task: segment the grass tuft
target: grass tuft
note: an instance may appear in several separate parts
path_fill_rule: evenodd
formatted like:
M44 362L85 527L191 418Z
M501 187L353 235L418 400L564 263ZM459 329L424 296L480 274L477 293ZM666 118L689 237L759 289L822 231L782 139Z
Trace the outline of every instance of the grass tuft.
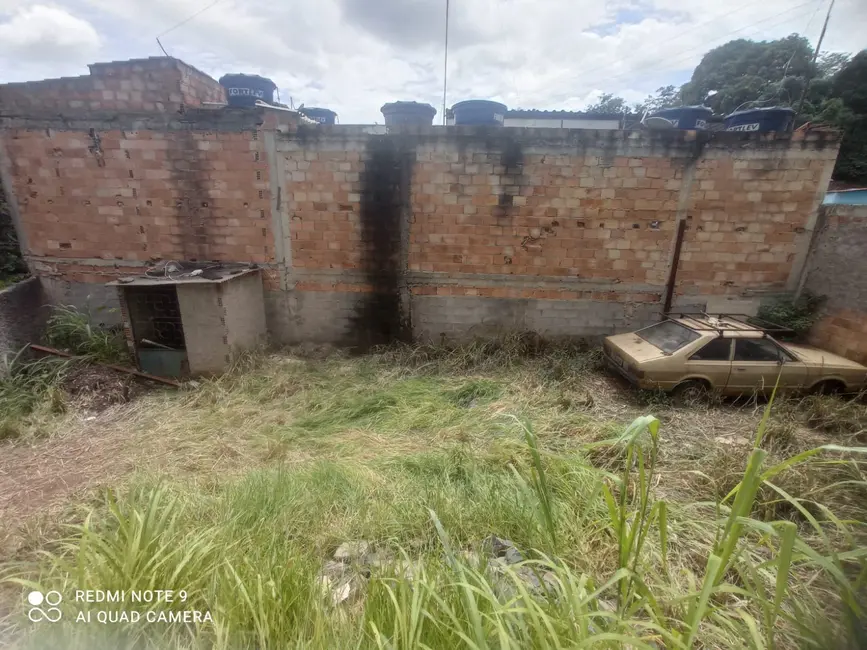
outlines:
M93 323L91 315L72 306L55 306L46 326L46 338L51 345L67 351L74 355L108 363L125 363L130 360L122 332L119 328L104 328Z

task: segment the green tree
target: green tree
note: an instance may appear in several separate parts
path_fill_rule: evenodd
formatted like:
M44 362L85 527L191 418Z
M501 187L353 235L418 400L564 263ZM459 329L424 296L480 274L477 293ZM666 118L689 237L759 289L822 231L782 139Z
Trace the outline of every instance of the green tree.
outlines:
M668 85L657 89L655 94L648 95L641 103L635 106L635 112L651 111L650 112L662 109L681 105L681 88L672 85Z
M832 77L841 71L851 59L851 54L838 52L827 52L820 54L817 64L818 74L823 77Z
M812 62L812 47L806 38L794 34L785 38L773 41L758 42L742 39L735 40L713 49L704 55L688 83L684 85L682 92L685 105L701 103L712 90L717 92L705 102L717 112L725 114L732 112L747 103L756 102L789 105L796 104L808 78L814 76L817 68Z
M832 124L841 129L843 137L834 175L834 179L867 184L867 50L862 50L849 61L834 78L831 87L832 97L822 104L821 111L817 113L815 120Z
M597 113L612 113L610 114L629 112L629 107L626 101L621 97L616 96L610 93L603 93L597 102L589 105L585 109L586 112Z

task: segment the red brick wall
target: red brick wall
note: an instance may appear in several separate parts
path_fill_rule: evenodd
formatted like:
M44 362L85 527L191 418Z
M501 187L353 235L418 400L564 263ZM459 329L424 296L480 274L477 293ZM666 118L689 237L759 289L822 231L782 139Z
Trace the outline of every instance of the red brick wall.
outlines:
M828 176L837 152L836 147L800 147L805 134L794 134L792 148L782 152L765 152L761 149L710 152L709 157L698 160L688 209L689 227L685 238L678 277L678 290L688 293L725 294L744 287L785 289L800 245L804 246L810 221L815 215L817 199L827 185Z
M182 62L167 56L139 60L91 64L89 76L0 85L0 114L27 114L36 111L82 112L99 111L116 111L173 112L184 106L199 106L203 102L225 102L223 88L213 79Z
M865 365L867 365L867 311L843 308L826 314L813 328L810 334L810 343Z
M820 227L814 239L804 284L804 289L825 299L822 317L810 333L810 342L818 346L867 365L867 254L867 206L824 205L819 223Z
M258 127L251 121L252 128L243 131L197 130L101 130L7 129L2 133L13 189L17 202L28 256L79 260L93 258L143 263L154 259L186 259L267 262L274 260L274 240L271 229L268 169Z
M412 193L416 217L410 240L409 268L414 271L524 275L598 279L615 278L622 282L659 282L664 276L667 257L665 247L671 238L680 182L675 179L676 171L670 159L618 156L602 165L598 156L524 155L520 173L510 173L497 152L477 151L457 158L452 152L429 151L418 154L424 157L413 175Z
M469 298L519 300L525 324L553 317L563 332L582 327L571 312L551 316L552 305L582 305L579 318L597 318L595 333L645 322L657 311L665 288L678 219L688 222L677 286L679 297L741 296L748 291L781 291L795 281L809 241L815 209L836 157L836 139L821 133L794 136L520 129L429 128L374 136L361 127L297 127L287 112L187 109L181 118L162 105L147 116L121 113L103 124L82 113L79 118L11 117L0 119L4 167L17 203L28 259L38 272L77 282L98 283L161 259L245 261L263 263L266 289L339 296L333 304L319 301L322 321L366 319L347 305L372 293L401 295L401 300L373 305L377 309L408 309L405 298L428 302L427 313L437 316L436 298L463 310ZM150 74L176 85L166 99L188 105L217 99L221 92L203 75L171 59L125 66L95 65L90 79L117 85ZM282 317L289 324L307 317L303 310L294 313L287 297ZM52 93L39 95L44 103L70 101ZM154 93L168 88L152 79ZM462 317L469 323L477 316L469 310Z
M796 263L796 253L809 243L808 225L815 216L814 208L836 156L836 144L826 144L826 134L795 135L792 141L782 138L715 145L712 141L695 158L689 138L647 154L648 143L620 131L609 154L572 154L556 139L538 152L521 154L509 167L508 147L525 148L535 137L508 129L502 141L453 135L411 144L413 160L407 210L410 215L407 266L409 272L525 276L662 286L667 279L679 207L688 224L678 275L678 293L685 295L737 294L745 289L785 290ZM360 269L363 257L362 196L365 191L365 169L370 169L369 136L348 127L309 141L288 143L284 166L286 194L291 204L292 266L305 269ZM596 132L583 132L583 140L605 142Z
M178 62L180 71L180 89L186 106L199 106L205 103L226 103L225 89L216 80L181 62Z

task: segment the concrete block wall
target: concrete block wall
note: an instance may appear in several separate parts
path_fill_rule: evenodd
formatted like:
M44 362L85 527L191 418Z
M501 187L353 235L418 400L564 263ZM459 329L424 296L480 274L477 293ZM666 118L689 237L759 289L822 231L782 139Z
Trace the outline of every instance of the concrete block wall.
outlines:
M810 342L814 344L867 365L867 254L867 206L825 205L821 210L818 226L804 280L804 289L816 295L826 297L822 317L810 332Z
M264 307L262 280L258 273L253 273L219 284L220 301L222 305L226 339L231 354L235 355L240 351L253 349L267 342L267 332Z
M40 341L48 316L47 302L40 278L32 277L10 287L0 290L0 359L4 356L14 356L28 343Z
M225 312L221 299L220 284L177 284L177 296L183 324L187 357L190 373L194 375L216 373L222 371L231 360L231 354L225 330Z

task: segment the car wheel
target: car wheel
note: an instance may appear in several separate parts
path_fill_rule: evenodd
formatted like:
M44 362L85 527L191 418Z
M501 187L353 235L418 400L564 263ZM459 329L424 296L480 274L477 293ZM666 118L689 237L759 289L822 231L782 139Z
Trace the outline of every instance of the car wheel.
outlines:
M845 387L840 381L832 380L820 382L813 387L811 391L812 394L823 395L839 395L845 391Z
M684 406L697 403L704 403L708 401L710 396L710 388L706 382L699 380L687 380L676 386L671 393L674 404L680 406Z

